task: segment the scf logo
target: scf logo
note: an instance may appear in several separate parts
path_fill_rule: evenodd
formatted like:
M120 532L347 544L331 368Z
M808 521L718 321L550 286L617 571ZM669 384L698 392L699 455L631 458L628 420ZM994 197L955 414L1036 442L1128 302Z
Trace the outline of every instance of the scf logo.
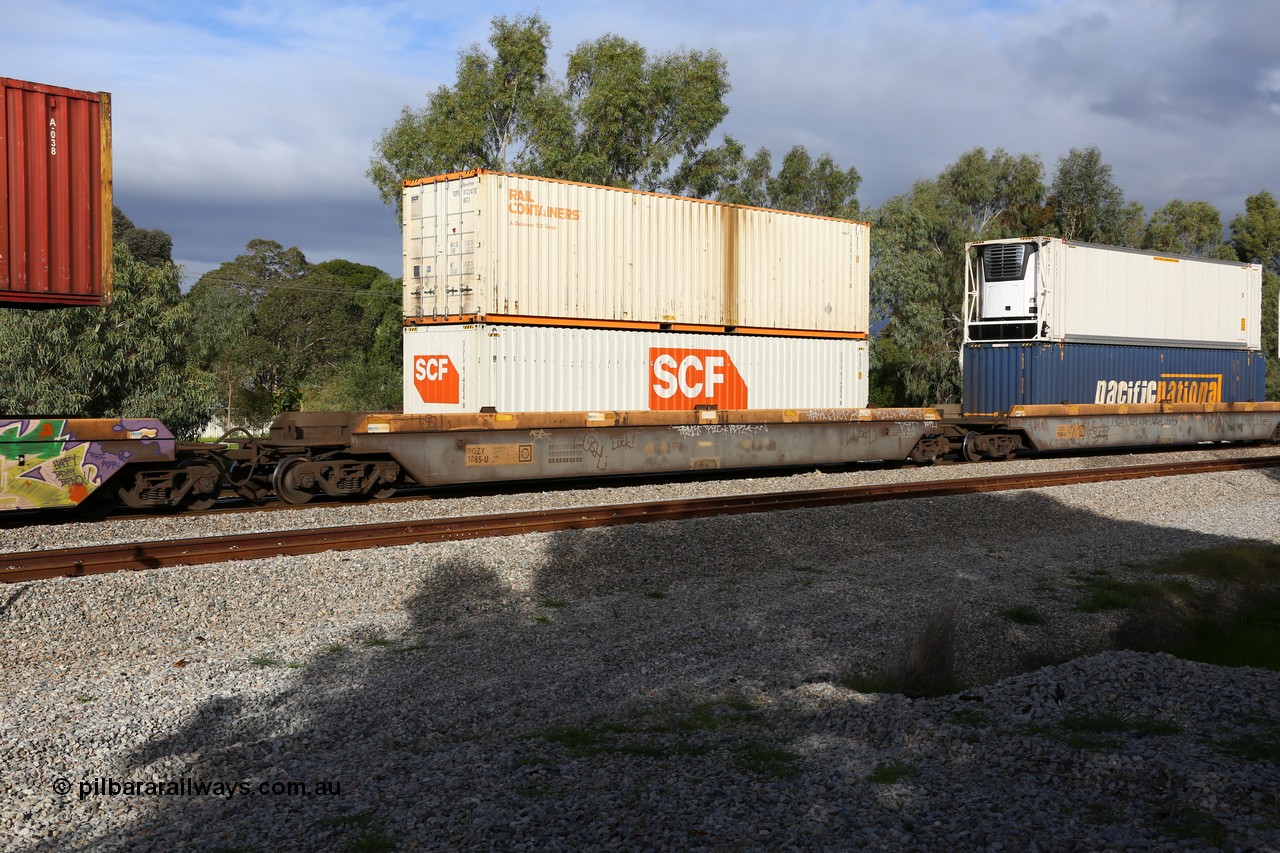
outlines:
M650 376L649 409L654 410L688 410L700 405L714 405L721 409L744 409L748 407L748 389L732 360L725 351L681 348L649 348Z
M448 355L417 355L413 361L413 381L422 400L427 403L449 403L456 404L460 402L459 375Z

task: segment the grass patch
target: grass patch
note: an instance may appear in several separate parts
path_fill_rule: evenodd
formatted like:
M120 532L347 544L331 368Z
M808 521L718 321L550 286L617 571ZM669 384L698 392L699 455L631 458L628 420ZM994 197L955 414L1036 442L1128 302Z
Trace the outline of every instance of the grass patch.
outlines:
M757 775L775 778L790 778L799 773L801 757L782 745L771 745L752 742L745 746L728 743L716 734L731 729L764 726L759 709L747 699L728 697L697 703L686 709L665 708L643 712L631 721L606 721L584 726L556 727L533 733L529 737L560 745L573 756L625 755L643 758L664 759L704 755L726 751L738 768ZM517 760L517 764L549 763L541 754L534 753Z
M987 725L990 721L990 717L988 713L982 710L974 708L968 708L955 711L951 716L953 721L960 725L975 727L979 727Z
M786 748L756 744L750 744L737 749L736 761L739 767L755 775L781 779L791 779L799 775L802 769L799 765L801 761L800 755Z
M540 606L545 608L560 609L564 608L568 606L568 601L552 598L547 598L540 601Z
M645 593L646 596L653 599L664 599L667 597L665 592L660 590L653 590Z
M1185 809L1161 827L1164 831L1175 838L1186 840L1202 840L1212 847L1219 848L1226 846L1228 839L1228 834L1224 826L1209 814L1195 809Z
M344 844L341 849L347 853L380 853L396 849L397 843L395 839L382 833L372 832L360 835Z
M1121 736L1153 737L1174 735L1183 731L1183 725L1174 720L1156 718L1152 719L1142 719L1114 713L1076 714L1065 716L1056 724L1041 724L1024 729L1027 734L1045 737L1062 743L1074 749L1107 749L1119 746Z
M860 675L842 678L841 682L845 687L865 693L900 693L913 698L934 697L951 694L961 688L955 674L955 605L937 610L927 618L920 631L906 647L895 663L869 676Z
M369 811L346 815L338 815L323 817L315 821L315 825L325 827L360 828L366 828L372 823L373 811Z
M339 642L332 642L324 646L323 653L329 655L343 654L350 649L346 644Z
M1086 820L1092 825L1114 825L1120 823L1122 816L1111 804L1095 802L1089 804L1086 808Z
M1277 724L1262 732L1243 735L1224 741L1217 745L1218 750L1251 761L1265 761L1280 766L1280 724Z
M1280 671L1280 545L1229 545L1180 555L1147 566L1147 570L1161 574L1191 577L1210 582L1208 590L1180 578L1158 582L1124 582L1109 580L1099 586L1086 583L1086 603L1115 602L1132 611L1115 633L1116 646L1142 651L1163 651L1187 659L1225 666L1252 666Z
M277 668L287 666L287 662L282 659L267 655L258 655L249 659L249 663L254 666L266 668Z
M1045 623L1046 618L1034 608L1028 605L1017 605L998 611L998 614L1012 622L1023 625L1039 625Z
M552 624L553 620L549 615L541 614L534 617L534 621L539 624Z
M913 765L899 761L892 761L880 765L870 774L869 781L878 784L896 784L917 772Z
M367 648L382 648L392 646L392 641L381 635L371 635L361 639L360 644Z

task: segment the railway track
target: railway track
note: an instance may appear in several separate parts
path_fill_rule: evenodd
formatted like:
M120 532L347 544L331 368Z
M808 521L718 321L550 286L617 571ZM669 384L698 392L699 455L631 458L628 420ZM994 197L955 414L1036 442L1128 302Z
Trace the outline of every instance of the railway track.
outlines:
M15 582L133 570L413 544L451 541L723 515L822 507L874 501L955 495L1259 468L1280 467L1280 456L1271 456L975 477L946 481L895 483L821 490L716 497L505 514L280 531L0 554L0 582Z

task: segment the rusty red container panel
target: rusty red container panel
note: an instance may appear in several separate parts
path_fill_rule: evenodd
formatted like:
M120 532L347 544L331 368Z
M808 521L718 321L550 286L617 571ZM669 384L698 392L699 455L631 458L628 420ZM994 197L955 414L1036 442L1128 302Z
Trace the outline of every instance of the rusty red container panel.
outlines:
M43 307L100 305L109 300L111 288L112 171L111 152L110 94L88 92L0 77L0 223L0 307Z

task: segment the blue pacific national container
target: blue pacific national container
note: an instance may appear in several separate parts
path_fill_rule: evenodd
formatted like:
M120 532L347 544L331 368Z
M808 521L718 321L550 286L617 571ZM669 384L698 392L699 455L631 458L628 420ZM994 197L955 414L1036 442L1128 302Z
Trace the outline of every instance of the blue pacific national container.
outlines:
M1260 401L1264 399L1265 359L1259 351L1240 349L1216 349L1075 343L1011 342L965 345L963 367L963 408L966 414L992 414L1006 412L1015 405L1200 403Z

